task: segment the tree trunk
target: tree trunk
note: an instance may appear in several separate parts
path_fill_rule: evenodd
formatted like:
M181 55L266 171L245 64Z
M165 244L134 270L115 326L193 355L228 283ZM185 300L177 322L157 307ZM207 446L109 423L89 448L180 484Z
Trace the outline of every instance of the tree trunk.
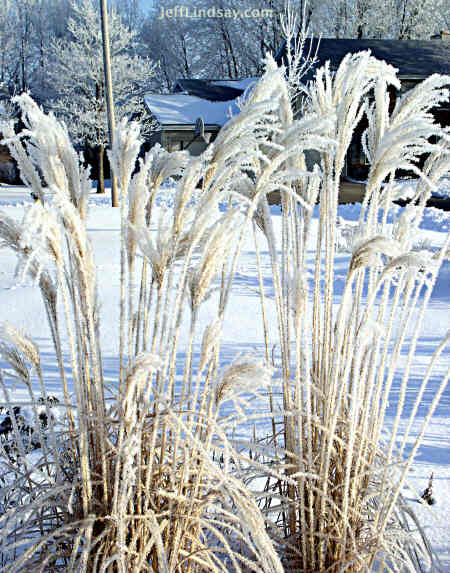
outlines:
M104 174L104 145L102 144L98 146L98 174L97 193L105 193Z

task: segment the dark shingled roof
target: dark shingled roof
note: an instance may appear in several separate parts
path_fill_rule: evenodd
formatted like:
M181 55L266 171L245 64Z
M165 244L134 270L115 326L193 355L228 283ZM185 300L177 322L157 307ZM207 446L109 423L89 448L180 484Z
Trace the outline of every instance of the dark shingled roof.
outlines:
M336 69L347 54L353 54L361 51L370 50L373 56L390 64L399 70L397 75L401 78L425 78L434 73L445 74L450 74L450 41L446 40L393 40L367 39L363 40L351 39L335 39L321 38L317 55L318 61L318 67L322 66L326 61L330 61L331 68ZM286 49L286 42L283 43L275 56L278 65L285 61ZM305 53L307 54L312 41L312 54L316 50L318 39L306 39Z
M211 80L193 79L180 79L176 81L173 91L173 93L186 92L187 94L211 101L216 101L216 102L233 100L242 94L244 90L234 87L219 85L214 85Z

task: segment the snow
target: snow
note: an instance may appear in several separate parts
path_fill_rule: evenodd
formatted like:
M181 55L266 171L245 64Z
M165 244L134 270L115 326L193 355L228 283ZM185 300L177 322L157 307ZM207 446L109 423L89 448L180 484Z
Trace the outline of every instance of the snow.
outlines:
M236 115L240 112L236 99L223 102L217 101L211 101L191 95L175 93L162 95L158 94L147 94L144 99L148 108L161 125L195 125L197 118L201 117L205 125L212 125L223 126L232 116ZM210 82L212 85L230 87L243 90L244 91L251 87L259 78L245 78L237 80L219 80Z
M239 114L239 109L235 100L220 102L214 102L190 95L180 94L169 94L165 95L147 94L144 99L147 106L151 112L156 118L161 125L195 125L197 118L202 117L205 125L213 125L222 126L229 120L231 116Z
M415 461L409 479L410 489L404 491L406 500L420 517L423 526L441 560L443 571L450 571L450 433L450 388L447 388L427 430L423 444ZM118 340L120 253L120 210L110 208L110 197L93 194L89 201L88 231L93 244L97 266L101 307L101 323L105 374L108 381L116 381L118 369ZM223 331L221 353L222 365L227 364L237 356L250 352L262 357L264 352L259 299L257 294L256 259L252 236L250 232L245 239L239 268ZM18 285L14 276L15 256L4 248L0 253L0 298L1 318L27 330L39 344L45 369L44 373L49 393L61 397L62 392L58 379L56 360L52 352L51 338L37 287L29 282ZM450 262L446 260L425 316L424 324L411 373L412 389L421 381L428 361L438 342L449 328L450 288ZM450 228L450 213L428 208L417 239L433 248L442 244L445 234ZM21 221L25 209L33 202L27 189L15 186L0 186L0 208L11 217ZM424 412L431 402L438 385L450 365L450 352L446 351L441 357L430 386L425 394L421 408ZM344 251L338 254L336 261L336 298L342 291L350 255ZM430 507L416 501L426 487L430 473L434 472L433 493L437 503ZM360 204L339 206L339 217L348 222L358 220ZM271 292L270 263L267 253L262 252L262 259L268 296ZM386 432L394 418L395 393L399 390L394 384L392 395L392 413L386 424ZM200 319L205 326L208 322L208 308L213 308L213 303L207 302ZM272 207L275 229L280 228L279 208ZM268 306L268 322L275 323L275 308ZM410 413L414 397L407 397L405 416ZM13 395L19 399L27 394L17 386ZM160 203L170 203L170 189L166 189L166 196L162 196ZM411 438L419 433L420 415ZM317 207L313 218L317 226ZM315 255L312 250L308 254L311 258ZM200 341L196 341L198 352Z
M437 191L433 193L434 196L446 198L450 198L450 177L448 177L443 179L442 183Z
M415 194L417 185L417 179L406 178L408 179L402 179L396 180L396 191L399 199L405 200L411 198ZM450 177L443 177L440 182L439 188L431 193L433 197L444 198L450 198ZM345 180L351 183L364 184L368 181L363 181L346 176Z

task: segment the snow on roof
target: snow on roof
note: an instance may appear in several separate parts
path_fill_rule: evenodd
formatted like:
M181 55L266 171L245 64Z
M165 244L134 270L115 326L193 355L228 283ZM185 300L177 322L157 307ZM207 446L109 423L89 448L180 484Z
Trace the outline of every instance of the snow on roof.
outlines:
M147 106L156 119L162 126L169 125L195 125L197 118L201 117L205 125L212 125L223 126L232 116L239 114L239 109L235 100L214 102L194 96L176 93L178 94L171 94L162 95L154 94L147 94L144 99Z

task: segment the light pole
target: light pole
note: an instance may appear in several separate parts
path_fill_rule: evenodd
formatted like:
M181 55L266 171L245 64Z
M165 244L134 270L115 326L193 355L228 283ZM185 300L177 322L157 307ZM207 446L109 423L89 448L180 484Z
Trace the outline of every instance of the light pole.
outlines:
M101 21L102 27L103 51L104 70L105 80L105 90L107 109L109 136L109 147L112 149L115 126L111 71L110 50L108 19L106 0L100 0ZM111 193L112 207L119 207L117 181L111 169Z

